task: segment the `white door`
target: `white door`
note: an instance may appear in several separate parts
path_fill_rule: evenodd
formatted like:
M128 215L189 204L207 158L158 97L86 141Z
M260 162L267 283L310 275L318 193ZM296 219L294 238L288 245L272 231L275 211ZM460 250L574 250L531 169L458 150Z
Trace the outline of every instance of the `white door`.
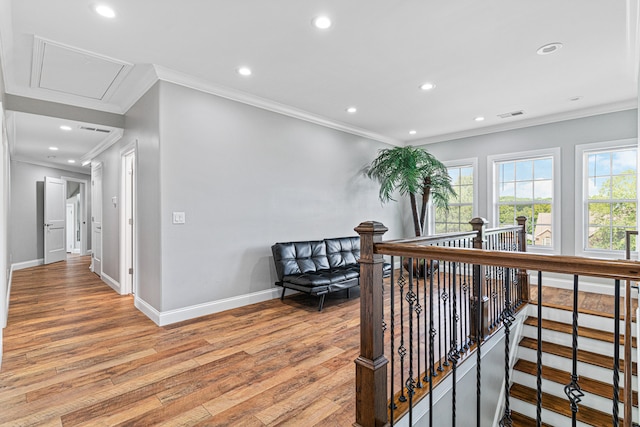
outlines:
M91 190L92 202L92 271L101 277L102 271L101 267L102 249L102 165L100 164L92 167L92 192Z
M75 209L74 204L66 203L66 223L67 230L66 234L67 244L66 242L67 253L74 252L75 246Z
M64 260L66 260L66 189L66 182L61 179L45 177L44 202L44 263L48 264Z
M132 152L124 156L125 170L124 180L125 182L124 200L125 220L125 262L126 274L125 287L130 293L135 294L135 290L133 277L134 271L134 196L134 188L134 180L135 153Z

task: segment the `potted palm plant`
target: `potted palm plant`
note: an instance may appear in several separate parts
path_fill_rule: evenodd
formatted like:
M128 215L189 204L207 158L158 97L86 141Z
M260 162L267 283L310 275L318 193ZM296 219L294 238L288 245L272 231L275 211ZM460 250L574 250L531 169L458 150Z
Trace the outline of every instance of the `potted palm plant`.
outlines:
M426 223L428 204L430 200L438 208L448 209L448 204L451 197L455 195L446 166L423 148L410 146L379 150L378 155L365 169L366 175L380 184L379 198L384 203L394 200L393 196L396 192L403 196L408 195L410 200L413 220L413 224L416 237L426 235ZM424 275L424 264L418 268L414 264L415 273ZM417 208L420 201L420 209Z

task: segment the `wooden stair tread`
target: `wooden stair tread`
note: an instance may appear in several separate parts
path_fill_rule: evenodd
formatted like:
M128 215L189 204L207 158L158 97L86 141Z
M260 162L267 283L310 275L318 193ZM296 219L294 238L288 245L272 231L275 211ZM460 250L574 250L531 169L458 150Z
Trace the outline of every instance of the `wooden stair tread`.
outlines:
M578 328L578 335L584 337L611 343L614 343L614 335L613 333L580 326ZM572 334L572 325L567 323L543 319L542 320L542 328L563 333ZM535 327L537 327L537 317L528 317L524 322L524 324ZM637 348L637 342L636 337L632 337L632 347ZM620 333L620 345L624 345L624 335Z
M537 427L537 421L534 419L527 416L514 411L512 411L511 416L513 423L513 427ZM543 423L542 424L543 427L553 427L544 423Z
M613 319L615 314L608 312L603 311L588 309L583 307L579 307L578 310L579 313L593 315ZM546 302L543 301L541 306L556 309L566 311L574 311L572 306L565 305ZM624 312L624 306L621 300L620 313L620 320L624 320L625 317ZM637 320L635 316L635 308L632 312L632 322L636 322ZM537 306L537 301L529 300L529 304Z
M608 356L583 350L578 350L577 355L578 362L579 361L608 369L613 369L613 358ZM543 341L542 344L542 352L564 357L570 360L572 359L572 351L571 347ZM537 348L537 340L527 337L523 337L520 342L519 345L523 347L536 350ZM632 365L632 374L637 376L637 363L633 362ZM622 359L620 360L619 367L621 374L624 368Z
M607 383L589 378L584 376L580 376L579 381L579 385L583 391L609 399L612 399L612 385ZM562 370L546 366L542 366L542 375L543 379L552 381L562 385L567 385L570 381L570 373ZM535 376L537 375L537 367L536 363L527 360L519 359L514 366L514 370ZM638 395L636 391L633 391L633 398L634 406L638 406ZM620 402L624 402L624 390L620 387L619 394Z
M612 415L584 406L579 406L579 410L576 415L577 420L586 424L599 427L600 426L611 425L612 421ZM556 396L542 392L542 407L546 409L562 415L571 418L572 414L568 398ZM512 384L510 396L533 405L537 405L537 395L536 390L519 384ZM621 417L618 421L622 422Z

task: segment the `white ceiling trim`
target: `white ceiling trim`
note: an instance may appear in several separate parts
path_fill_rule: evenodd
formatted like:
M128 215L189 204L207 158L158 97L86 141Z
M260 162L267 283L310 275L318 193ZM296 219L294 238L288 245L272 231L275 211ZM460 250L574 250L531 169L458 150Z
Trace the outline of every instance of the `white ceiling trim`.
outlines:
M638 108L638 99L630 99L630 100L565 112L545 116L526 119L520 119L516 121L511 120L507 123L480 128L473 129L414 140L410 141L410 144L415 145L428 144L447 141L464 138L517 129L575 119L633 109Z
M154 66L148 66L141 78L129 92L129 94L122 103L122 114L126 114L141 97L159 80L155 70Z
M114 129L105 139L90 151L80 158L80 163L83 164L86 162L91 160L109 148L123 137L123 129Z
M373 132L329 119L292 107L253 95L225 87L176 71L160 66L154 65L158 79L190 88L263 109L323 126L348 133L396 146L404 145L403 141L392 138Z
M89 175L90 173L90 169L86 167L76 166L69 164L63 164L51 163L43 161L38 161L26 158L20 156L16 156L11 158L11 160L23 163L46 167L61 170L72 172L81 173Z

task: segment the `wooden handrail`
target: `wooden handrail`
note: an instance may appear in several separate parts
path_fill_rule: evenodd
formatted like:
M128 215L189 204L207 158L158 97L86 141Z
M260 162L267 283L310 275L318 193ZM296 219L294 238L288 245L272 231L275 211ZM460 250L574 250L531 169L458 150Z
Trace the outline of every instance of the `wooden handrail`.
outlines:
M455 248L431 246L421 246L401 243L382 242L375 244L374 250L376 254L418 258L439 259L437 260L460 262L470 264L485 265L577 275L625 280L640 281L640 263L634 261L620 260L607 260L570 256L538 254L477 249Z
M477 231L469 231L467 232L458 232L446 233L429 236L423 236L411 238L401 239L387 241L384 243L405 243L419 245L431 245L447 241L464 240L462 239L473 238L477 236Z

